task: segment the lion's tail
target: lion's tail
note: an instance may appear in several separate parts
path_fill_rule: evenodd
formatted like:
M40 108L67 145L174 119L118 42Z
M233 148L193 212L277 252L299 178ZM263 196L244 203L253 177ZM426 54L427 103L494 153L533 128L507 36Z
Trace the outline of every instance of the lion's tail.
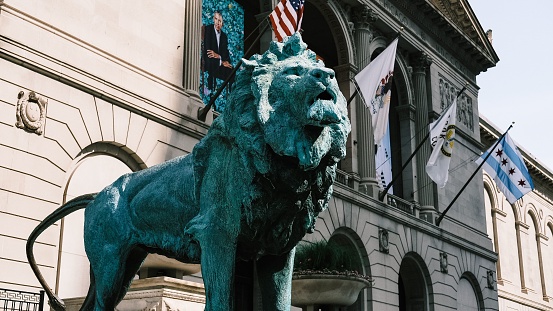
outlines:
M56 311L63 311L66 309L63 301L53 293L39 270L34 257L33 250L33 245L40 234L57 221L73 212L86 207L96 197L96 193L94 194L90 194L82 195L71 200L57 209L49 215L33 230L28 239L26 245L26 252L28 261L34 273L48 296L51 308Z

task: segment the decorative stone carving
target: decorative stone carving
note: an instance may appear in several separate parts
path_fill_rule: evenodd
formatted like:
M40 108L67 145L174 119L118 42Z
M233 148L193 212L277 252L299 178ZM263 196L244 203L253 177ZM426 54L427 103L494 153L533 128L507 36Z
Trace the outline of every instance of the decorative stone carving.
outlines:
M47 99L44 98L32 91L27 94L23 91L20 91L18 95L18 100L16 108L16 126L25 130L31 132L41 135L43 132L46 114Z
M418 72L426 72L429 68L433 61L431 57L429 55L424 52L419 52L412 55L411 56L410 63L415 73Z
M357 28L369 28L371 24L372 24L378 20L378 15L374 10L370 8L366 5L362 5L362 6L355 8L354 8L352 16L353 18L354 23L356 24Z
M389 252L389 234L388 230L381 228L379 230L379 250L380 252L388 254Z
M474 120L472 100L470 97L463 93L459 97L457 101L457 122L463 124L472 131L474 131ZM444 78L445 77L440 76L439 82L440 102L440 108L443 110L449 106L453 101L457 95L459 89L453 86L451 82Z
M495 284L494 271L490 270L488 270L487 273L487 286L489 289L493 289L495 288Z
M443 252L440 252L440 271L443 273L448 273L448 257L447 253Z

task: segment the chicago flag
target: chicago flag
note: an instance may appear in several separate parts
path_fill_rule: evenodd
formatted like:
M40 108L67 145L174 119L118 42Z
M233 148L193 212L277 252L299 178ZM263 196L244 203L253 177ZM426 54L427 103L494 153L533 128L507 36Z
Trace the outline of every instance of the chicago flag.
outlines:
M534 186L527 168L518 149L507 133L492 151L493 146L484 153L480 158L475 161L480 164L489 153L490 155L482 167L494 180L499 189L505 196L508 202L512 204L514 203L525 194L533 190Z

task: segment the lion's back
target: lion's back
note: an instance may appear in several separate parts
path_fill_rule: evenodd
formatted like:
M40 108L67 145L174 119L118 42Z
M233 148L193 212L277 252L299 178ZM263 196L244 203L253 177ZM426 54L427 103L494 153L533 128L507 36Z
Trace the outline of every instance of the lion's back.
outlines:
M194 181L193 154L173 159L158 165L136 172L123 175L110 185L99 192L94 201L88 205L85 211L85 239L90 242L101 238L99 234L107 241L113 240L128 239L130 243L149 245L147 244L156 244L157 237L164 239L171 236L176 240L181 238L183 224L189 221L198 214L199 208L196 199ZM131 241L136 238L141 241Z

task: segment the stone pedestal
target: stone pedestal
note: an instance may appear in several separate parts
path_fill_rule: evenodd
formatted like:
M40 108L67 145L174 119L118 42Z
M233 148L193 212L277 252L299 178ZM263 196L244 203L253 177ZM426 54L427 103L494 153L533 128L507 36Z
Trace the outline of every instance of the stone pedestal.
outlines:
M152 278L140 279L134 280L124 299L116 308L117 311L135 311L139 310L150 311L175 311L179 310L194 311L203 311L205 306L205 290L203 284L167 277L154 277ZM78 311L84 300L84 296L79 298L64 299L67 307L66 311Z

